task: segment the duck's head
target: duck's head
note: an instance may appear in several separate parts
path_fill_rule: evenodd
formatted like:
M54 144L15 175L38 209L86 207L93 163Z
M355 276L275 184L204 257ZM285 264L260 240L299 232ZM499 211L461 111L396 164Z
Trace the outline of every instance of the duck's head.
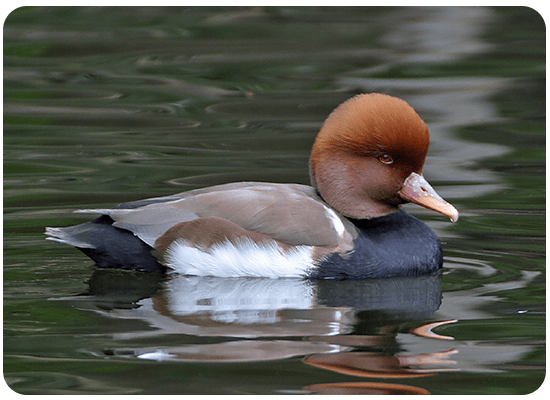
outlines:
M458 211L439 196L422 176L422 171L429 145L429 132L425 123L414 110L405 101L388 95L378 94L362 94L354 97L337 107L329 116L322 127L314 143L309 164L312 184L327 203L347 217L359 219L370 218L389 214L396 211L402 203L412 202L446 215L454 222L458 219Z

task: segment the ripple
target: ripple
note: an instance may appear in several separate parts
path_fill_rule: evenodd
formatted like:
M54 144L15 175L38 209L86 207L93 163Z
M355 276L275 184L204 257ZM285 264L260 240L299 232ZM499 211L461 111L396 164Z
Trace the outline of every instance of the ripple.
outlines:
M138 389L126 388L106 383L105 380L98 380L84 377L80 375L75 375L66 373L50 372L21 372L17 373L9 373L4 375L6 382L16 392L22 394L48 395L87 394L136 394L141 391ZM59 359L55 359L54 361L59 361Z

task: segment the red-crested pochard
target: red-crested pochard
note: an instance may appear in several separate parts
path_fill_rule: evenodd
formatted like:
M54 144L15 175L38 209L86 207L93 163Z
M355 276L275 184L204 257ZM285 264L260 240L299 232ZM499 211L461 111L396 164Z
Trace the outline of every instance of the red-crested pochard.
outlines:
M163 272L168 267L181 274L202 276L297 277L328 279L361 279L424 275L438 272L442 265L441 245L436 235L427 225L400 209L401 204L411 202L444 214L454 222L458 219L458 211L438 195L421 175L429 145L429 132L425 123L405 101L385 94L362 94L349 99L331 112L314 141L309 164L312 185L241 182L194 190L170 196L125 203L111 209L81 210L77 212L101 214L96 220L68 228L47 228L48 239L75 246L95 261L98 267ZM150 252L156 250L158 260Z

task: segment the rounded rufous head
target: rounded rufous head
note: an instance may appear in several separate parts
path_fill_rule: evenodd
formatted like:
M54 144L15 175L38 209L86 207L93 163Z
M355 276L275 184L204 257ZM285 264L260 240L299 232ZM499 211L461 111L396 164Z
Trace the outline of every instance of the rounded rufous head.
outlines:
M388 95L374 93L358 95L341 104L329 115L318 134L313 146L309 163L311 182L326 202L344 215L353 218L370 218L388 214L397 210L400 204L411 200L402 196L400 192L407 178L414 173L421 176L430 140L428 127L412 107L402 100Z

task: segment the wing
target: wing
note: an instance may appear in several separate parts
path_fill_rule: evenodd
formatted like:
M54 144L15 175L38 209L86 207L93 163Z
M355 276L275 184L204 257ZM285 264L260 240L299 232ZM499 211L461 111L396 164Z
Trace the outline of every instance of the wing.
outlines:
M315 192L312 187L295 184L250 183L234 183L186 192L165 198L159 198L124 204L114 209L84 210L79 212L106 214L114 220L114 226L131 231L150 246L170 228L178 223L204 217L217 217L226 219L246 229L268 235L279 241L292 245L331 246L340 246L344 243L351 245L353 238L357 237L357 232L353 224L326 205Z

